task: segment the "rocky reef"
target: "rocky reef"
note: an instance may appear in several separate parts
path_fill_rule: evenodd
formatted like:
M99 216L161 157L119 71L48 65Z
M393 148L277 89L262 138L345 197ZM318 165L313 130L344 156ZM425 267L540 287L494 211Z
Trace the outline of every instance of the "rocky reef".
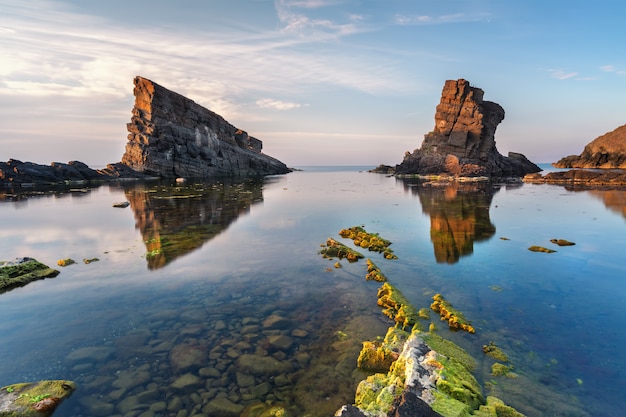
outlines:
M276 174L284 174L290 172L286 165L278 160L262 153L262 142L230 124L224 118L189 99L165 88L143 77L137 76L134 80L135 105L132 111L131 122L127 124L128 133L128 142L121 162L137 171L165 177L190 177L199 178L221 176L262 176Z
M443 174L453 177L521 177L525 174L542 171L539 167L530 161L522 154L510 152L506 158L498 152L495 142L495 132L498 125L504 118L505 114L504 110L499 104L483 100L484 93L482 89L471 86L469 82L463 79L445 81L440 102L436 109L434 130L426 134L420 148L411 153L407 152L402 162L394 168L396 175L434 175Z
M579 155L569 155L552 164L558 168L603 168L607 169L614 168L619 168L626 169L626 124L612 131L598 137L585 146L583 152Z

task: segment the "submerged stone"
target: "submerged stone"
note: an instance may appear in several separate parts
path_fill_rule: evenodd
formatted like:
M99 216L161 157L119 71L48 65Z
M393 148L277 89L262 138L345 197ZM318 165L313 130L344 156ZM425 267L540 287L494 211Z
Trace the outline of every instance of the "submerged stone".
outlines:
M491 357L496 360L503 362L508 362L509 360L508 356L497 346L496 346L494 342L490 341L488 345L483 345L482 349L485 354Z
M259 376L268 375L270 376L288 372L291 368L290 364L286 362L282 362L268 356L262 356L250 354L243 354L236 360L236 366L243 372L247 372Z

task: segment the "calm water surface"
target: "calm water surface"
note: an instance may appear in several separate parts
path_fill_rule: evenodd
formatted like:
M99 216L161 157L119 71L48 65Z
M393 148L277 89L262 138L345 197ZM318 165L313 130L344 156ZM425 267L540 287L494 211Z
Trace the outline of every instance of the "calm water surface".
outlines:
M76 393L57 410L55 416L177 416L210 415L226 407L231 414L255 417L274 405L282 407L291 415L330 416L343 403L351 403L357 383L367 375L354 369L362 341L384 334L390 323L376 308L376 283L364 281L365 262L346 263L339 269L319 255L320 245L343 228L359 225L390 240L399 259L391 262L366 252L417 307L429 307L432 295L441 293L467 316L478 330L474 335L453 333L436 320L439 333L464 347L480 361L476 375L487 395L493 393L529 416L618 416L626 406L626 298L624 250L626 243L626 191L613 190L573 191L550 185L453 186L431 187L367 172L362 168L305 167L303 171L261 181L185 184L125 184L24 196L4 192L0 206L0 260L31 256L53 267L58 259L71 258L78 262L62 269L58 278L39 281L0 295L0 385L43 379L72 379L80 385ZM480 347L492 340L510 356L517 378L494 377ZM549 241L555 237L575 242L576 246L558 247ZM530 252L531 244L557 250L551 254ZM130 201L130 208L111 207L117 201ZM84 265L83 258L100 259Z

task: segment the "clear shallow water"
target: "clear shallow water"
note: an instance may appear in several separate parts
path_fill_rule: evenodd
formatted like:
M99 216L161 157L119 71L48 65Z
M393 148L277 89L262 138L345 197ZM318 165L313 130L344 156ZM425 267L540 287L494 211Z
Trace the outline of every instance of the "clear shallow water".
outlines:
M365 263L346 264L339 270L318 255L320 244L343 228L360 224L392 241L398 261L383 261L367 253L418 308L430 305L432 295L439 292L466 314L477 329L476 335L453 333L437 321L440 334L460 344L479 360L478 380L485 385L485 394L497 395L529 416L615 416L626 406L626 332L621 328L626 309L624 250L626 191L572 191L550 185L426 187L353 168L306 167L304 171L256 182L217 184L191 184L171 190L164 186L130 184L24 198L7 197L0 205L0 259L31 256L51 266L69 256L79 263L62 269L60 275L0 295L0 354L5 359L0 370L0 385L47 378L74 379L81 387L54 415L139 415L147 411L142 402L154 404L152 415L175 415L181 410L208 415L207 404L221 396L245 407L249 416L260 401L283 405L296 415L331 415L342 402L352 402L355 385L365 376L354 369L361 341L383 334L389 324L376 307L376 283L364 282ZM494 378L480 348L492 340L508 354L519 378ZM250 374L238 358L244 355L268 356L286 365L278 372ZM203 366L182 367L171 355L180 346L199 353ZM184 389L172 384L188 372L200 378ZM552 255L527 251L531 244L557 249ZM554 237L576 242L575 246L559 247L549 242ZM281 326L266 325L270 316L287 319ZM129 209L111 208L116 201L130 201ZM101 261L85 265L80 260L95 257ZM75 359L76 351L87 354L87 359Z

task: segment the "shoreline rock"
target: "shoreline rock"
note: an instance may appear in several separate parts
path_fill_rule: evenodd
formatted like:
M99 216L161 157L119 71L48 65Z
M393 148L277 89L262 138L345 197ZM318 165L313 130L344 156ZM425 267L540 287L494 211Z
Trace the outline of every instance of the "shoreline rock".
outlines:
M49 165L40 164L12 159L5 162L0 162L0 186L18 186L24 188L51 185L90 185L123 180L155 179L156 177L137 172L127 166L120 163L109 164L103 169L92 169L82 162L78 161L71 161L67 163L53 162Z
M521 177L525 174L542 171L539 167L527 159L523 154L510 152L506 158L498 152L495 142L495 131L498 124L504 119L505 111L499 104L483 100L484 90L471 86L465 79L445 81L440 102L436 109L434 130L426 134L420 148L406 153L403 161L395 167L395 175L429 175L446 174L452 177L485 177L489 178L510 177Z
M569 155L552 164L558 168L595 168L606 169L617 168L626 169L626 124L612 131L598 137L585 146L583 152L579 155Z
M601 170L594 170L572 169L568 171L560 171L550 172L544 175L539 173L529 174L523 177L523 182L534 184L553 184L579 187L584 188L596 188L601 187L618 188L622 188L626 187L626 170L611 170L607 171Z

